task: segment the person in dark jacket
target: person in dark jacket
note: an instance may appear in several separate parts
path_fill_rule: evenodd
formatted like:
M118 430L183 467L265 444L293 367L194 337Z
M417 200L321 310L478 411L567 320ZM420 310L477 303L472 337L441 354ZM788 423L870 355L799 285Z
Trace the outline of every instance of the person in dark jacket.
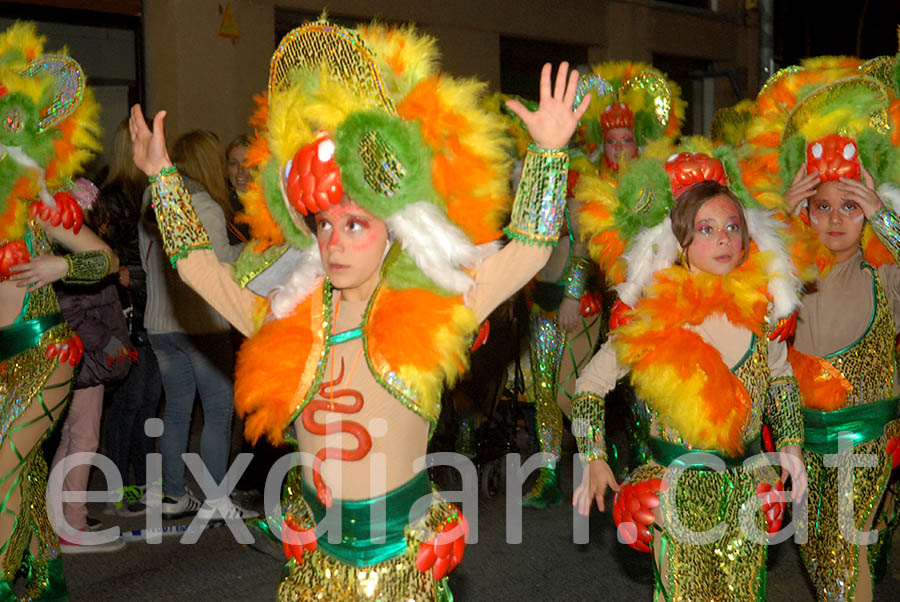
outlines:
M114 139L108 174L101 188L102 197L109 214L109 224L105 238L120 259L118 287L121 302L129 314L130 342L134 359L127 377L109 396L105 432L106 455L117 466L125 486L107 505L106 513L122 516L136 516L144 513L146 507L142 501L146 488L146 455L155 451L155 440L147 436L144 429L146 420L157 416L162 394L162 383L158 364L149 342L144 324L144 316L147 300L146 276L142 266L138 241L138 228L143 190L146 186L146 177L138 171L131 159L132 148L126 119L118 125Z
M81 452L94 453L99 446L100 424L105 386L116 384L127 375L129 368L128 331L114 282L115 274L93 285L57 285L56 290L62 315L84 343L84 354L76 377L73 397L61 431L61 439L50 469L54 472L61 463L63 471L62 491L87 491L91 465L68 460L72 455ZM107 543L87 545L83 537L96 521L89 520L86 503L82 501L62 501L63 517L55 516L55 522L60 538L60 549L63 553L114 552L125 546L121 537ZM85 223L102 237L106 231L109 220L104 204L93 184L85 180L79 180L73 193L84 209ZM61 492L52 490L55 480L51 477L51 496Z

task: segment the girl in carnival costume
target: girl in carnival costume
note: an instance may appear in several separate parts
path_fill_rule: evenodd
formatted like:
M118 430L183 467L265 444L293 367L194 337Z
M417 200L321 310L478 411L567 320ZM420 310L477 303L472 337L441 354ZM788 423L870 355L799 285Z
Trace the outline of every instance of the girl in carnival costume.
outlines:
M47 467L40 445L57 421L71 395L74 368L84 347L62 318L51 282L60 279L70 282L98 281L117 268L117 259L104 242L82 225L82 211L72 196L59 190L71 185L71 178L99 147L97 118L99 110L79 65L65 54L43 54L44 41L30 24L16 24L0 35L0 173L0 362L0 401L3 410L0 425L0 471L4 475L0 487L0 561L3 571L0 600L17 600L11 584L20 571L27 576L26 599L55 600L68 599L56 535L46 512ZM54 243L70 251L62 256L53 255Z
M462 558L467 527L458 509L439 499L426 509L412 503L431 492L426 472L413 461L424 456L430 432L439 415L441 389L465 368L469 346L480 321L505 298L523 285L546 260L562 225L567 165L566 145L589 99L572 112L577 76L564 62L552 87L549 64L541 72L541 108L533 113L512 102L536 141L528 155L508 226L500 230L509 204L502 124L480 107L478 82L456 80L438 72L434 41L411 28L374 25L351 30L320 20L289 32L273 55L268 94L254 120L258 131L247 156L255 178L244 200L255 242L233 269L214 258L176 171L166 156L161 111L148 131L137 106L132 120L136 164L153 177L152 193L165 247L180 275L249 338L239 354L235 388L236 406L245 419L246 436L280 442L289 431L298 448L314 457L312 465L292 470L283 490L283 538L288 559L278 594L279 600L451 599L445 576ZM321 529L329 507L342 510L342 539L333 544ZM370 530L370 511L379 506L386 514ZM500 251L495 248L503 230L512 240ZM314 235L307 230L305 216L316 224Z
M900 195L900 165L897 84L897 69L895 57L881 57L864 63L856 59L842 59L847 68L824 76L809 64L782 71L759 95L760 116L747 131L759 143L754 151L760 163L776 161L779 168L755 178L764 194L779 184L785 198L781 210L796 217L796 227L813 233L826 249L827 262L820 262L815 286L804 295L790 357L803 396L805 433L804 458L810 479L808 541L800 550L819 600L872 600L873 581L884 574L888 545L897 520L891 472L900 462L895 341L900 321L900 223L896 213ZM850 453L878 458L873 466L854 464ZM871 541L847 539L852 532L877 530ZM817 59L818 65L835 59Z
M621 263L625 276L617 290L625 309L609 339L579 377L571 410L573 431L587 467L572 502L586 516L594 499L602 511L606 486L617 491L613 512L620 540L653 555L656 600L759 600L765 597L766 540L761 531L778 531L783 513L783 483L790 475L795 502L804 494L806 478L799 461L802 438L799 391L787 360L787 350L770 321L789 315L796 308L798 284L774 222L751 198L741 183L729 149L693 139L692 149L663 161L647 157L635 161L619 181L618 197L595 199L597 213L608 212L604 230L589 230L589 245L606 245L596 254L611 268ZM603 398L626 373L645 407L650 457L620 487L606 462ZM773 425L784 471L781 480L767 462L755 460L744 469L741 463L759 452L761 424L765 416ZM717 472L706 470L696 452L709 453L721 463ZM761 508L740 518L742 505L758 495ZM677 483L668 481L667 466L676 470Z
M530 362L531 382L527 392L536 405L537 435L545 460L535 485L523 498L524 505L540 508L561 503L562 499L557 473L563 430L562 409L570 407L577 377L593 355L603 333L601 284L594 275L595 270L579 234L581 204L575 193L580 175L600 173L607 185L614 188L619 174L638 154L639 148L659 139L672 140L679 135L685 109L678 86L652 67L640 63L615 62L593 65L590 73L580 76L575 103L588 94L594 99L583 117L575 134L567 193L566 227L546 266L538 273L531 289ZM596 154L602 150L603 159L599 169L595 166Z

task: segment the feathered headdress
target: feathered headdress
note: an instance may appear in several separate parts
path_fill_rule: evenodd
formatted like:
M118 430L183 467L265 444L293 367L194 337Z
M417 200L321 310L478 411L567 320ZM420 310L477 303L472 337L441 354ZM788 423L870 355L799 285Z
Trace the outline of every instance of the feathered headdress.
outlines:
M44 54L44 38L37 35L34 23L16 23L0 35L0 244L23 236L28 204L39 199L50 207L56 207L52 192L69 187L73 176L100 148L98 119L99 109L79 64L67 55L64 49L56 54Z
M741 163L746 184L760 202L772 208L785 209L781 195L789 188L798 169L806 161L808 173L817 168L823 181L846 177L860 177L860 164L871 174L882 198L893 207L900 199L900 192L894 184L900 179L900 154L896 146L900 139L900 101L897 96L897 65L894 57L880 57L864 62L858 59L843 57L817 57L780 71L766 83L756 99L757 116L747 128L748 151ZM808 277L823 275L834 259L801 224L795 224L795 261ZM862 245L867 261L876 266L893 260L867 224L863 232Z
M508 177L509 162L503 124L479 102L485 86L473 80L458 80L439 72L434 40L407 27L369 26L351 30L320 20L293 30L283 39L272 58L268 95L261 99L253 122L257 131L247 158L255 177L245 198L245 218L258 242L252 251L259 253L274 245L288 244L294 263L290 278L277 284L270 308L278 318L287 314L307 296L323 273L317 249L302 217L306 212L326 208L345 192L359 205L386 223L395 245L382 272L389 285L397 289L424 288L445 296L464 294L473 284L466 271L486 253L480 246L498 240L510 201Z
M678 136L684 117L685 104L680 95L680 87L651 65L621 61L593 65L590 72L581 76L576 94L576 106L589 92L592 96L591 104L581 121L574 141L589 154L603 144L603 131L609 127L633 127L637 144L642 146L653 140L663 137L673 139Z

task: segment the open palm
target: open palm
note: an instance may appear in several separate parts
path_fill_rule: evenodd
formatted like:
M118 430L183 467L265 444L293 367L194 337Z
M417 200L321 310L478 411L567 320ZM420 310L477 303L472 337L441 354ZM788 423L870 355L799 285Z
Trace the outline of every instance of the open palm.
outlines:
M585 96L579 106L572 110L578 83L579 73L575 70L569 71L568 62L562 62L559 67L553 89L551 91L551 78L552 66L548 63L543 66L540 83L540 101L538 111L532 112L518 101L510 100L506 102L507 107L522 119L536 145L541 148L550 149L560 149L567 145L579 122L589 105L591 98L589 94Z

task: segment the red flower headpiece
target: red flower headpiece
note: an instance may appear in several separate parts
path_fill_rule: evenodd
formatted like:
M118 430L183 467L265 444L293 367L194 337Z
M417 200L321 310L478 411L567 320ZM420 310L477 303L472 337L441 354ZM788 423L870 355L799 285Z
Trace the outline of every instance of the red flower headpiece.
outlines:
M635 119L633 112L623 103L613 103L608 106L600 118L601 127L605 133L611 129L622 128L634 129Z
M689 153L685 152L670 157L665 165L665 169L669 176L674 198L676 199L689 188L695 184L707 181L715 181L724 186L728 186L724 167L720 161L702 153Z
M285 191L291 204L303 215L327 210L332 206L340 203L343 193L340 170L334 159L335 144L331 138L325 135L313 142L299 149L292 160L285 167Z
M860 179L861 171L856 142L854 138L835 134L830 134L810 144L807 149L807 174L817 169L818 175L822 182L836 181L841 178Z

